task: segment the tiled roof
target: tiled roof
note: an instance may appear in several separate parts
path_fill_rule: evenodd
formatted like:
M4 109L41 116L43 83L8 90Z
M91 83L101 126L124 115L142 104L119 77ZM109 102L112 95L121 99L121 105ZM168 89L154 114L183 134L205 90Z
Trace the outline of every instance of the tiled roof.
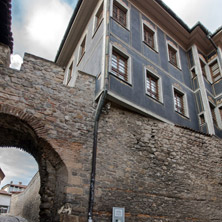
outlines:
M0 194L7 195L11 196L11 194L3 190L0 190Z
M1 168L0 169L0 177L2 180L5 176L5 174L3 172Z

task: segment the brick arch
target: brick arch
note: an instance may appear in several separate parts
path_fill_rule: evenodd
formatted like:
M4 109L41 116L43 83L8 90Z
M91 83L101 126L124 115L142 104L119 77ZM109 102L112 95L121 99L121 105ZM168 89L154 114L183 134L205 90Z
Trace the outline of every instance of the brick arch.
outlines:
M40 137L45 137L47 133L47 130L45 129L45 125L37 118L30 114L17 108L8 105L2 104L0 104L0 113L3 113L15 116L24 121L32 127L36 134Z
M58 210L64 205L65 201L65 187L67 183L67 170L65 165L59 155L56 151L46 139L46 132L43 124L36 118L31 115L12 107L0 105L0 147L14 147L19 148L27 152L33 156L36 160L39 166L40 179L41 183L39 192L41 197L40 212L40 222L47 222L51 221L55 222L59 220Z

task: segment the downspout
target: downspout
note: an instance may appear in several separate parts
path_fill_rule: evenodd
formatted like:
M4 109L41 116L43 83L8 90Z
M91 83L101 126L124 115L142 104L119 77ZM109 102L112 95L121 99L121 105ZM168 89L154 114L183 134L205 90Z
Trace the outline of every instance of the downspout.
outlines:
M95 117L94 126L93 141L92 162L91 176L90 183L89 199L88 216L88 222L93 222L93 208L94 204L95 186L96 167L97 147L97 142L98 132L99 120L101 115L102 109L105 103L107 97L108 91L108 74L109 54L109 9L110 5L109 4L109 0L104 0L104 8L107 7L104 14L104 43L104 51L103 51L105 56L103 65L104 79L104 83L103 92L99 99L97 106Z
M101 95L98 103L96 112L95 116L94 127L93 140L93 144L92 163L92 168L91 173L90 188L89 199L88 218L88 222L92 222L93 212L94 197L95 185L96 164L97 148L97 142L98 130L99 120L103 106L104 106L107 94L107 90L104 90L103 94Z

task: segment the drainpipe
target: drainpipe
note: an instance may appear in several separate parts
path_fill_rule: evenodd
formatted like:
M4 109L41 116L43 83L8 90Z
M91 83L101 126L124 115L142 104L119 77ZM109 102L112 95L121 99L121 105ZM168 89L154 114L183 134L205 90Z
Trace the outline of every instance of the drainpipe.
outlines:
M105 56L105 57L103 61L102 68L104 75L103 77L104 79L103 85L104 83L103 92L101 96L97 105L94 124L93 143L92 162L92 166L90 184L89 200L88 217L88 222L93 222L93 207L94 203L95 187L96 164L97 150L97 142L98 132L99 120L101 115L102 109L105 103L107 97L108 91L108 73L109 53L109 10L110 6L109 4L109 0L104 0L104 9L106 6L106 10L104 10L104 38L103 45L104 43L103 52Z
M99 120L103 106L104 106L107 94L107 90L106 89L100 97L97 107L95 118L94 126L93 143L92 163L91 177L90 184L89 204L88 213L88 222L92 222L93 211L94 197L95 183L96 165L97 147L97 142L98 130Z

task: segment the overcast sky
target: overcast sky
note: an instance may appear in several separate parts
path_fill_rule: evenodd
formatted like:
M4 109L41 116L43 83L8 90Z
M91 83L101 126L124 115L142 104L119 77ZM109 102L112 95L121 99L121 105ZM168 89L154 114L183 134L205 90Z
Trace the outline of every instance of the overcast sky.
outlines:
M12 0L13 9L12 10L13 17L12 24L12 28L14 39L14 55L12 58L14 67L18 67L18 65L22 60L24 52L30 53L50 60L54 60L57 51L66 29L74 8L76 4L77 0ZM181 18L190 28L199 21L210 31L213 33L222 23L222 15L221 11L222 7L222 0L187 0L183 1L175 0L164 0L165 3ZM13 180L17 182L20 181L27 184L27 180L31 178L31 174L35 174L37 167L33 168L34 161L30 160L28 156L24 156L20 151L14 154L3 149L0 149L0 166L4 171L7 177L3 182L5 183Z
M13 67L16 67L16 63L20 63L22 59L24 52L30 53L50 60L54 60L57 51L60 44L77 1L78 0L12 0L13 6L12 11L13 15L12 28L14 39L14 56L12 57ZM163 0L190 28L200 20L207 29L213 32L221 25L222 17L221 9L222 9L222 0L187 0L183 1L173 0Z
M191 29L199 20L210 32L214 33L222 24L222 15L221 11L222 7L222 1L220 0L186 0L182 1L176 0L163 0L163 2L169 6Z
M35 174L38 170L38 166L37 163L32 156L27 153L16 148L0 148L0 167L4 173L5 177L2 182L0 187L1 187L13 181L13 183L17 184L21 182L25 185L27 185L31 179Z

